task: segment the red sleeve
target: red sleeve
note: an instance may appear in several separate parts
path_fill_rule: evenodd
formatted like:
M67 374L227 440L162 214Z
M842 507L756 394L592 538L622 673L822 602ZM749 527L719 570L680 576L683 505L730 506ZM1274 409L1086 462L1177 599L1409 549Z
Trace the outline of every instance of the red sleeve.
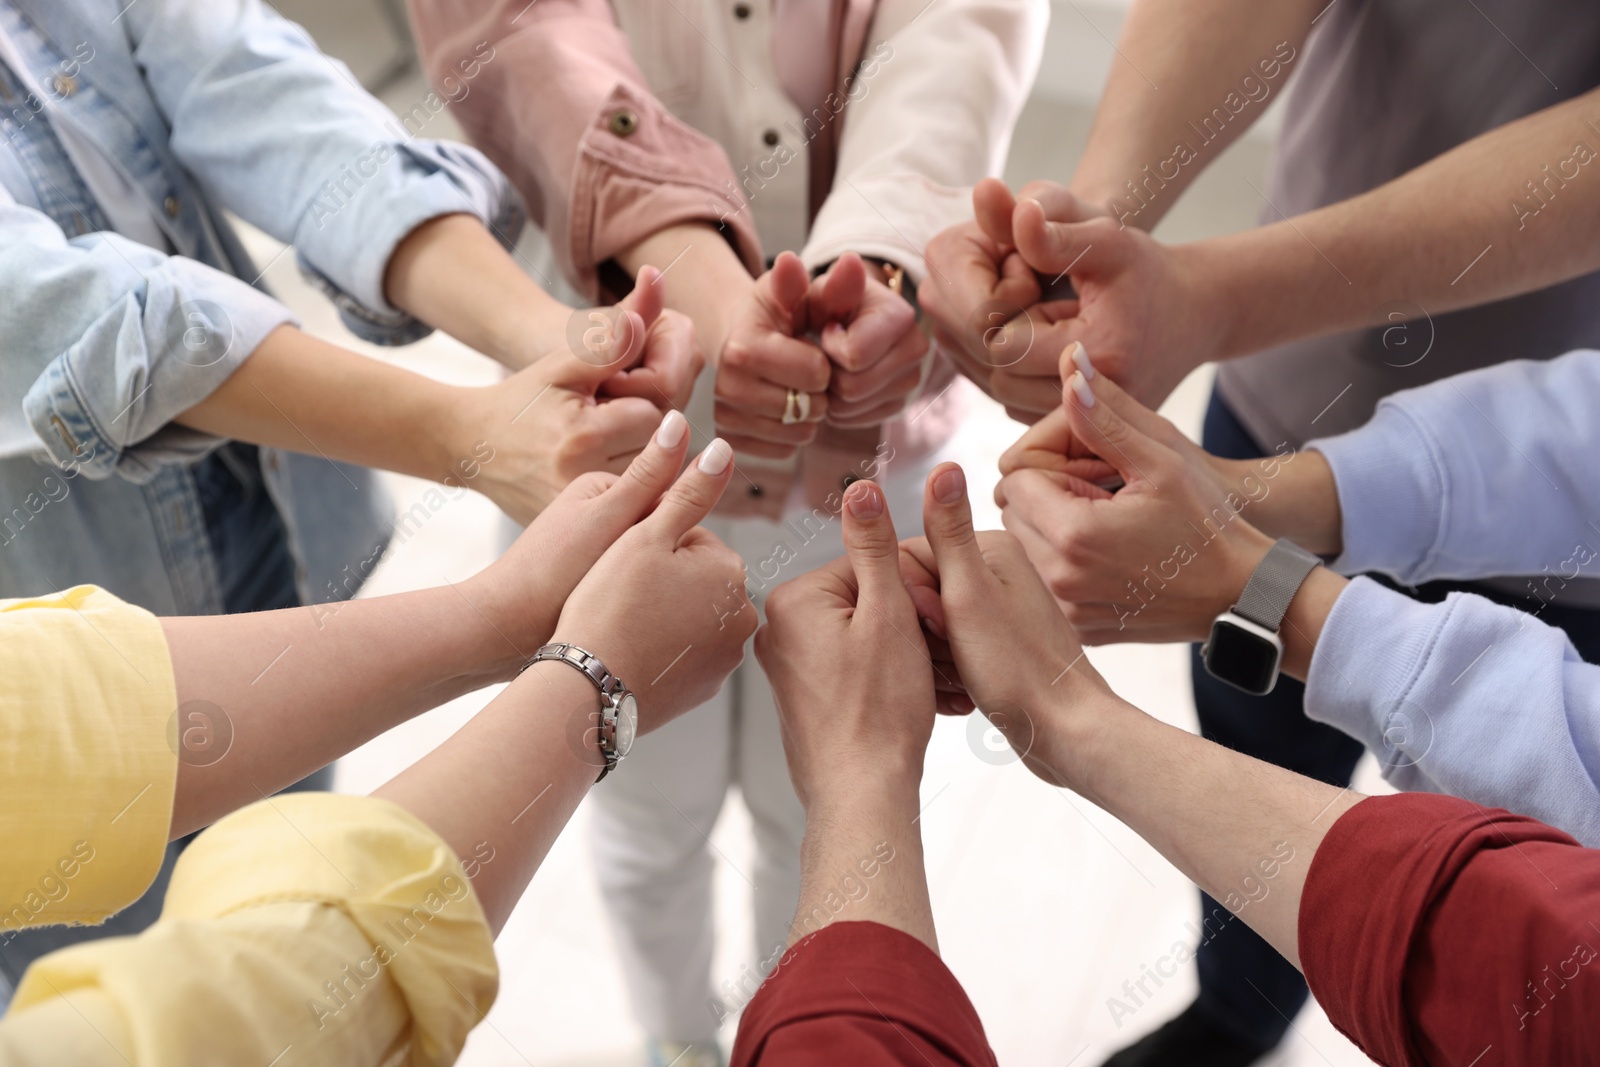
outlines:
M1365 799L1339 819L1321 845L1308 873L1299 916L1299 950L1307 982L1335 1025L1380 1064L1516 1067L1600 1062L1600 851L1585 849L1567 835L1534 820L1449 797L1421 793Z
M731 1067L836 1067L840 1064L863 1065L902 1064L908 1067L996 1067L977 1013L957 980L933 951L912 936L875 922L844 922L832 924L792 946L743 1012L732 1056Z

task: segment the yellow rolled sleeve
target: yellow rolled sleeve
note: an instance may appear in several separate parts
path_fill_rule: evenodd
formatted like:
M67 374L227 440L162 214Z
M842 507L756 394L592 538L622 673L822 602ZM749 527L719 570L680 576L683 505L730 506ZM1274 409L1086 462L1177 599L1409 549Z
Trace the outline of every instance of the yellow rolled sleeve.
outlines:
M31 925L96 924L140 897L159 871L168 837L177 772L176 748L166 738L176 712L175 686L166 641L158 619L94 586L81 586L47 596L0 601L0 838L7 846L0 868L0 943Z
M176 866L161 920L143 935L76 946L42 959L29 970L0 1029L0 1061L12 1054L18 1064L61 1062L42 1051L82 1050L92 1061L156 1067L224 1063L295 1065L449 1064L458 1057L468 1033L492 1005L499 979L488 924L456 856L438 836L403 809L374 798L292 793L260 802L222 820L198 838Z

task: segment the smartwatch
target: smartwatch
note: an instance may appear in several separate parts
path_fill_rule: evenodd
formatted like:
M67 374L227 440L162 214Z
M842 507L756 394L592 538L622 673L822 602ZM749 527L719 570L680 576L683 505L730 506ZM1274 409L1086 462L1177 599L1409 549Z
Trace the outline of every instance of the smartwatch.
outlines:
M595 685L601 697L598 746L605 765L595 781L603 780L627 754L637 734L638 714L637 700L622 681L608 670L600 658L575 645L564 643L555 643L542 646L524 668L546 661L558 661L575 668Z
M1276 542L1252 574L1238 602L1214 620L1209 638L1200 653L1207 672L1222 682L1253 695L1265 695L1273 691L1280 672L1283 644L1278 632L1286 612L1302 583L1323 560L1285 538Z

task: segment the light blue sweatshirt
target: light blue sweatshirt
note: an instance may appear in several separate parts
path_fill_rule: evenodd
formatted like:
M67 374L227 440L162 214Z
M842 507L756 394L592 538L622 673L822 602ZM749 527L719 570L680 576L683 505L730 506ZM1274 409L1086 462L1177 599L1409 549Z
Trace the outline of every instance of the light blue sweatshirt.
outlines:
M1530 595L1559 606L1566 583L1600 572L1600 351L1578 350L1551 362L1518 361L1452 377L1386 398L1366 427L1311 444L1332 466L1343 515L1343 553L1332 565L1342 573L1383 572L1410 586L1432 580L1528 575ZM1426 605L1358 576L1334 604L1318 643L1307 680L1306 713L1362 741L1380 760L1385 778L1398 788L1446 793L1536 817L1595 847L1600 841L1600 668L1583 662L1562 630L1538 621L1539 607L1525 613L1471 594L1453 594L1442 604Z

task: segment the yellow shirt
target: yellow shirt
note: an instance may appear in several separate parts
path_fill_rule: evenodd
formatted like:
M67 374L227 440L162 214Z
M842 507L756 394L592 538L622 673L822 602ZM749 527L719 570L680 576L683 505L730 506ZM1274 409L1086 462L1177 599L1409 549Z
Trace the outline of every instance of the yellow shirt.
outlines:
M190 845L175 869L160 922L137 937L94 941L46 956L28 970L0 1027L0 1066L73 1064L165 1067L189 1064L340 1065L450 1063L496 996L497 973L488 926L461 866L447 845L422 823L393 804L369 798L294 793L262 801L220 821ZM0 936L24 925L99 921L140 896L160 868L177 774L175 688L163 633L155 618L91 586L51 596L0 603L0 904Z

